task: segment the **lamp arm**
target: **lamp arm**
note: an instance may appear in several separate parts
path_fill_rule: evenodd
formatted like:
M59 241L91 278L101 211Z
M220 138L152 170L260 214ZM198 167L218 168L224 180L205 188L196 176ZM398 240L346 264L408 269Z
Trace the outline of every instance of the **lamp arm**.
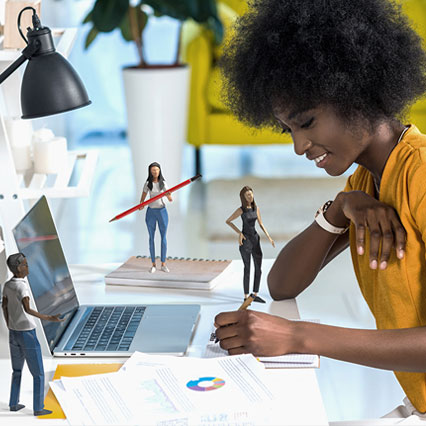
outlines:
M27 45L22 51L20 57L16 60L0 74L0 84L2 83L17 69L27 60L31 58L39 49L41 44L37 39L34 42Z

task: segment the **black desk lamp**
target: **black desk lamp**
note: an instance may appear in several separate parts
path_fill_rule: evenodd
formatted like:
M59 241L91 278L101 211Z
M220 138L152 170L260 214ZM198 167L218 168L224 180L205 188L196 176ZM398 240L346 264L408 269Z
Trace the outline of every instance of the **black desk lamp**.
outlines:
M22 55L5 70L0 76L0 84L27 60L29 60L22 79L21 92L22 119L28 119L37 118L73 110L91 104L81 79L71 65L63 56L56 52L50 28L42 26L34 8L26 7L19 13L17 22L19 33L28 45L21 51ZM32 20L33 28L27 27L27 38L23 35L20 25L21 16L24 11L29 9L33 11Z

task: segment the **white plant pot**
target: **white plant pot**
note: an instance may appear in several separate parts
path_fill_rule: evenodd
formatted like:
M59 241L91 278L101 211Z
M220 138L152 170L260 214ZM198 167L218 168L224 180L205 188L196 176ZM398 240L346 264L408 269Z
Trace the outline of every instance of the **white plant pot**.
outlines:
M128 122L128 138L131 150L136 187L137 192L141 191L144 183L148 176L148 165L154 161L160 163L164 178L170 188L182 180L182 152L183 144L186 139L187 121L187 109L190 71L188 65L174 68L139 69L135 68L124 69L123 74Z

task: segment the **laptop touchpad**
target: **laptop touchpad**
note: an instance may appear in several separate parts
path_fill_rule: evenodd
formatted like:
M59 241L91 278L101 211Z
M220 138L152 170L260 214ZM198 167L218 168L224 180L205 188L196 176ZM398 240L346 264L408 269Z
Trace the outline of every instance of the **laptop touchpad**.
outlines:
M136 350L149 353L163 353L184 354L190 341L195 324L196 316L193 312L185 312L180 306L174 313L169 305L163 312L160 306L156 306L155 309L148 307L136 333L135 337L130 348L130 352Z
M190 341L194 324L192 318L186 318L180 317L176 318L154 317L143 319L136 333L130 349L150 353L169 353L182 354L185 352Z

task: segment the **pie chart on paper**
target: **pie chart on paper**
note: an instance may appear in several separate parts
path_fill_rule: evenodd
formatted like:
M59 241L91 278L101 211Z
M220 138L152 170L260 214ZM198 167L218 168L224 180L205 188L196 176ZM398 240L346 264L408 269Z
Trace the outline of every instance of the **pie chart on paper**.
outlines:
M201 377L197 380L192 380L188 382L186 386L190 389L194 391L210 391L218 389L225 385L225 381L223 379L215 377Z

